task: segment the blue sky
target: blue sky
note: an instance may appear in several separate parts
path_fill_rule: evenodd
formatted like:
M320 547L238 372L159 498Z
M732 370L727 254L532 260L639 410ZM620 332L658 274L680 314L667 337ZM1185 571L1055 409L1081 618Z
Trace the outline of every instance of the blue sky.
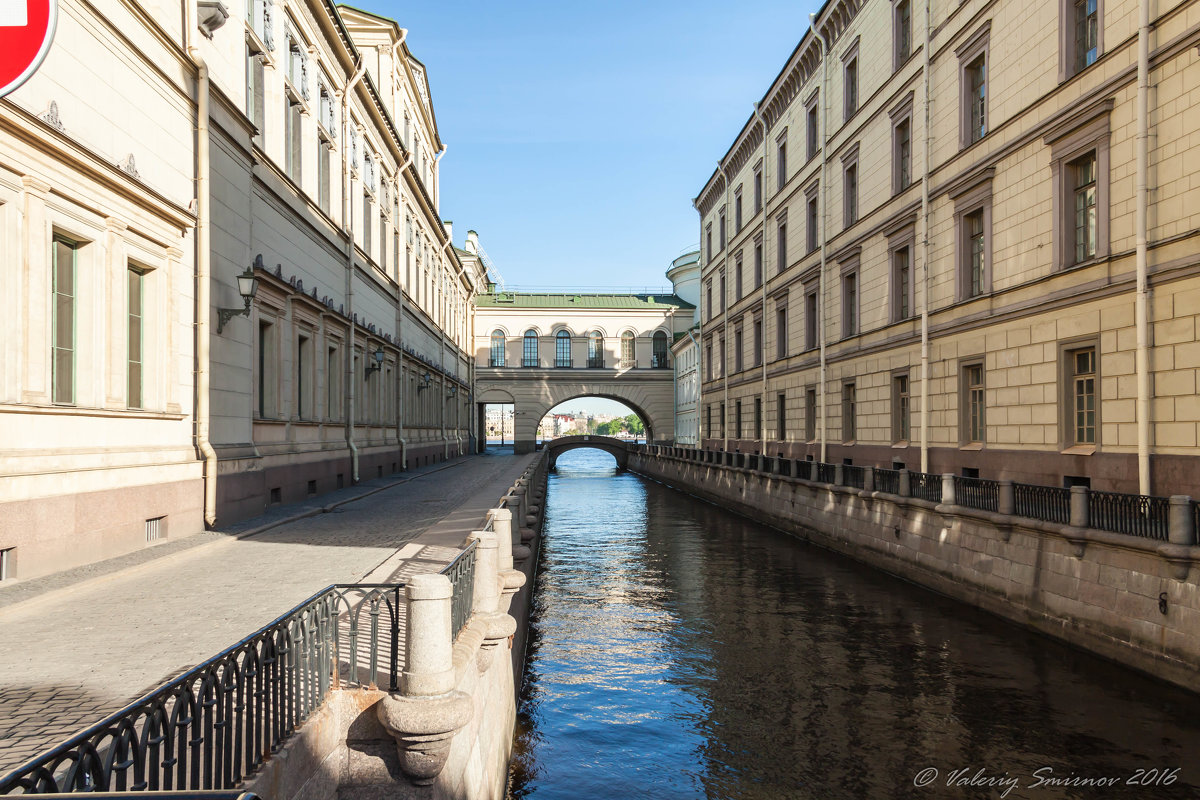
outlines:
M699 223L692 201L805 31L814 2L754 2L737 6L705 0L686 2L438 2L356 1L369 10L393 18L409 30L408 45L427 67L440 133L449 147L442 161L441 216L454 221L456 244L473 228L509 286L580 289L663 287L669 261L699 240Z

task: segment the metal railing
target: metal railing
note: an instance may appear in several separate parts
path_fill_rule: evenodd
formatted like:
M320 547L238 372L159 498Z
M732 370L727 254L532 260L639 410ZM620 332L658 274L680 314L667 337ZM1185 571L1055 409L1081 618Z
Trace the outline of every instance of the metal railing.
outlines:
M450 580L452 587L451 615L452 629L452 638L456 639L473 611L474 581L476 542L473 542L442 571Z
M986 511L997 512L999 508L999 485L997 481L959 476L955 476L954 480L955 492L955 501L959 505Z
M846 486L859 489L865 489L865 471L863 466L843 465L843 482Z
M587 368L604 368L604 357L597 357L589 356L587 359Z
M882 468L875 468L875 487L876 491L897 495L900 493L900 470Z
M1088 520L1090 527L1113 532L1168 541L1168 524L1169 502L1168 498L1088 490Z
M821 462L817 462L816 481L830 484L834 483L836 469L834 465Z
M909 470L911 496L933 502L940 503L942 498L942 479L941 475L929 473L917 472Z
M1014 511L1016 515L1065 525L1070 523L1070 490L1064 488L1018 483L1014 483Z

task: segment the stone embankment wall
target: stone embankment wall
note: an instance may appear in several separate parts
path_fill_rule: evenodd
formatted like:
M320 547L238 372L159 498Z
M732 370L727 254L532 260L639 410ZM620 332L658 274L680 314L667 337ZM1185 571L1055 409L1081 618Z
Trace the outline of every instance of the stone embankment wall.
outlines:
M269 800L498 800L505 796L515 726L517 694L522 669L526 628L546 486L546 456L538 458L481 523L481 530L470 534L476 545L472 615L454 640L450 640L452 585L444 574L415 575L407 580L405 590L403 658L399 692L360 688L338 689L243 788Z
M835 485L684 457L696 452L661 447L662 453L630 453L629 469L750 518L1137 669L1195 691L1200 660L1200 547L1062 525L902 496Z

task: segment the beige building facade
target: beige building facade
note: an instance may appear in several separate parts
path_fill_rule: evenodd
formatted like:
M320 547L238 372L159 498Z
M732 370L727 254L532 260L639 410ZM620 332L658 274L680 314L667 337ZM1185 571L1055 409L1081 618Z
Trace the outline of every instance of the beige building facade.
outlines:
M443 150L422 64L409 52L399 25L374 15L308 0L234 0L230 3L116 0L94 4L62 0L55 42L39 72L0 103L0 277L6 309L0 354L0 579L23 579L120 554L392 471L464 453L471 449L472 297L485 284L483 265L459 255L438 213L438 154ZM257 290L248 305L239 291L237 275L256 278Z
M1200 291L1200 188L1196 163L1200 117L1200 3L1128 1L1040 3L933 0L929 7L908 0L826 3L695 201L702 219L702 431L705 444L754 452L1058 485L1085 481L1097 489L1160 494L1197 494L1200 340L1196 312Z

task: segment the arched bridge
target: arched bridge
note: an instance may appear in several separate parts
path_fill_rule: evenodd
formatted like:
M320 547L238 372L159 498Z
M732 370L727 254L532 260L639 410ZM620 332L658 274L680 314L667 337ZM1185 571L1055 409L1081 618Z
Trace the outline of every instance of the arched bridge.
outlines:
M549 455L549 469L555 469L557 459L561 454L570 450L587 447L603 450L614 456L617 462L618 469L624 469L627 464L630 442L620 439L611 437L591 435L572 436L560 437L546 442L542 447Z

